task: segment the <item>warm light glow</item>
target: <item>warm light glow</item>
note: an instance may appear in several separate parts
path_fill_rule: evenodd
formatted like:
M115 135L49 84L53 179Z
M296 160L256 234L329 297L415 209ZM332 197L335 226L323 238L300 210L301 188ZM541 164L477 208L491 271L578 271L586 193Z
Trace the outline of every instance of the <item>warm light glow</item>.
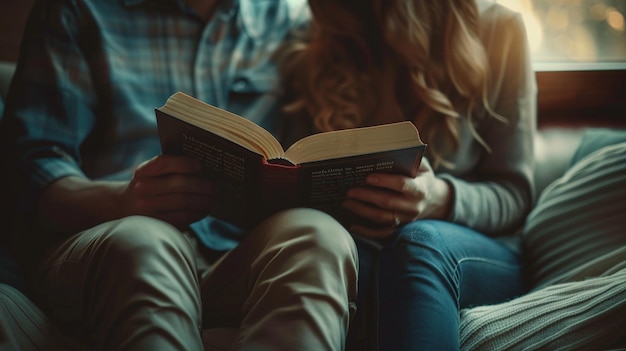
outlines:
M542 28L540 23L534 14L528 13L522 13L524 19L528 38L531 51L537 51L541 47L543 39L543 33Z
M543 38L543 32L541 24L534 13L530 1L526 0L500 0L497 2L521 14L525 24L529 43L530 50L534 52L538 51L542 44Z
M595 20L600 21L604 21L606 18L607 11L607 7L603 4L594 4L590 9L591 17Z
M613 8L609 8L606 12L606 20L609 26L613 29L617 31L623 32L625 29L625 23L624 16L617 10Z
M547 16L547 25L548 25L558 30L564 31L569 27L570 21L568 13L566 10L558 6L552 6L549 10Z
M608 62L626 64L626 9L622 7L622 2L626 3L626 0L493 0L519 13L525 22L532 58L534 63L567 62L592 63Z
M580 27L575 27L570 33L570 49L568 53L573 61L584 62L597 62L598 54L594 38L590 31Z

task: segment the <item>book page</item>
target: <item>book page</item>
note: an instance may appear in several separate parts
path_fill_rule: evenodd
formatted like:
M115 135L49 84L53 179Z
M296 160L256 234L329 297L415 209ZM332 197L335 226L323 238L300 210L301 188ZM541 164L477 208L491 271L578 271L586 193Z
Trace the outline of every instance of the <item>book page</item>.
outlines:
M285 153L285 158L296 164L375 153L424 145L420 138L416 127L409 121L395 123L321 133L308 136L294 143Z
M267 159L284 158L284 152L281 145L271 133L253 122L245 118L201 101L181 92L177 92L168 99L165 105L157 109L170 115L230 140L246 148L263 156Z

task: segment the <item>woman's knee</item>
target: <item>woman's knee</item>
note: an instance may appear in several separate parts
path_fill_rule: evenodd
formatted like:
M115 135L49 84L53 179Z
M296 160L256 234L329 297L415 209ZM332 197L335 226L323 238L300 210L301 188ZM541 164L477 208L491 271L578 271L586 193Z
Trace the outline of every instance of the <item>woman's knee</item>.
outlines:
M443 222L432 220L420 220L408 224L400 228L395 235L388 246L399 248L410 246L418 246L426 248L438 249L445 244L445 238L442 234L441 227Z
M381 253L381 264L390 264L406 266L417 264L423 267L430 267L435 270L439 271L444 270L449 270L454 263L455 259L455 244L450 242L455 240L454 235L448 227L453 224L435 220L423 220L410 223L400 228L393 238L383 249Z

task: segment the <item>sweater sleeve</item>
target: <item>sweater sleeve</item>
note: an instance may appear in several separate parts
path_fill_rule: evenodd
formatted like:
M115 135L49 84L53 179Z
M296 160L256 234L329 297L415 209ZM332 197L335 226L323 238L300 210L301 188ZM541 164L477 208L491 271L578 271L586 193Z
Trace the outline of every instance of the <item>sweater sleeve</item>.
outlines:
M482 11L483 29L483 40L488 58L490 73L488 102L495 113L504 118L506 122L485 115L476 121L476 131L489 147L490 151L479 145L477 140L472 136L468 126L463 126L466 140L455 157L455 164L459 167L437 175L450 183L454 192L454 202L449 220L463 224L490 235L507 233L519 226L523 221L533 202L533 141L536 129L536 85L534 73L531 65L525 28L521 16L498 5L494 5Z

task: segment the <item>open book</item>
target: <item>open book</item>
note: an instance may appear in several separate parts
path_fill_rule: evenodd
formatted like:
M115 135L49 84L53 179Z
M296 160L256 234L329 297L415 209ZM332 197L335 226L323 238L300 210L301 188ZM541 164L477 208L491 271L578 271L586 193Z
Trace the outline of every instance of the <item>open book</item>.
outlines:
M412 177L416 174L426 146L420 139L417 129L408 121L382 125L320 133L303 138L284 150L281 144L271 133L245 118L203 102L183 93L179 92L172 95L163 106L155 109L163 154L187 155L200 159L204 164L207 175L214 181L215 197L213 216L244 228L250 228L269 215L280 210L293 207L311 207L327 212L346 225L355 220L340 205L348 189L365 184L365 177L372 173L397 173Z

